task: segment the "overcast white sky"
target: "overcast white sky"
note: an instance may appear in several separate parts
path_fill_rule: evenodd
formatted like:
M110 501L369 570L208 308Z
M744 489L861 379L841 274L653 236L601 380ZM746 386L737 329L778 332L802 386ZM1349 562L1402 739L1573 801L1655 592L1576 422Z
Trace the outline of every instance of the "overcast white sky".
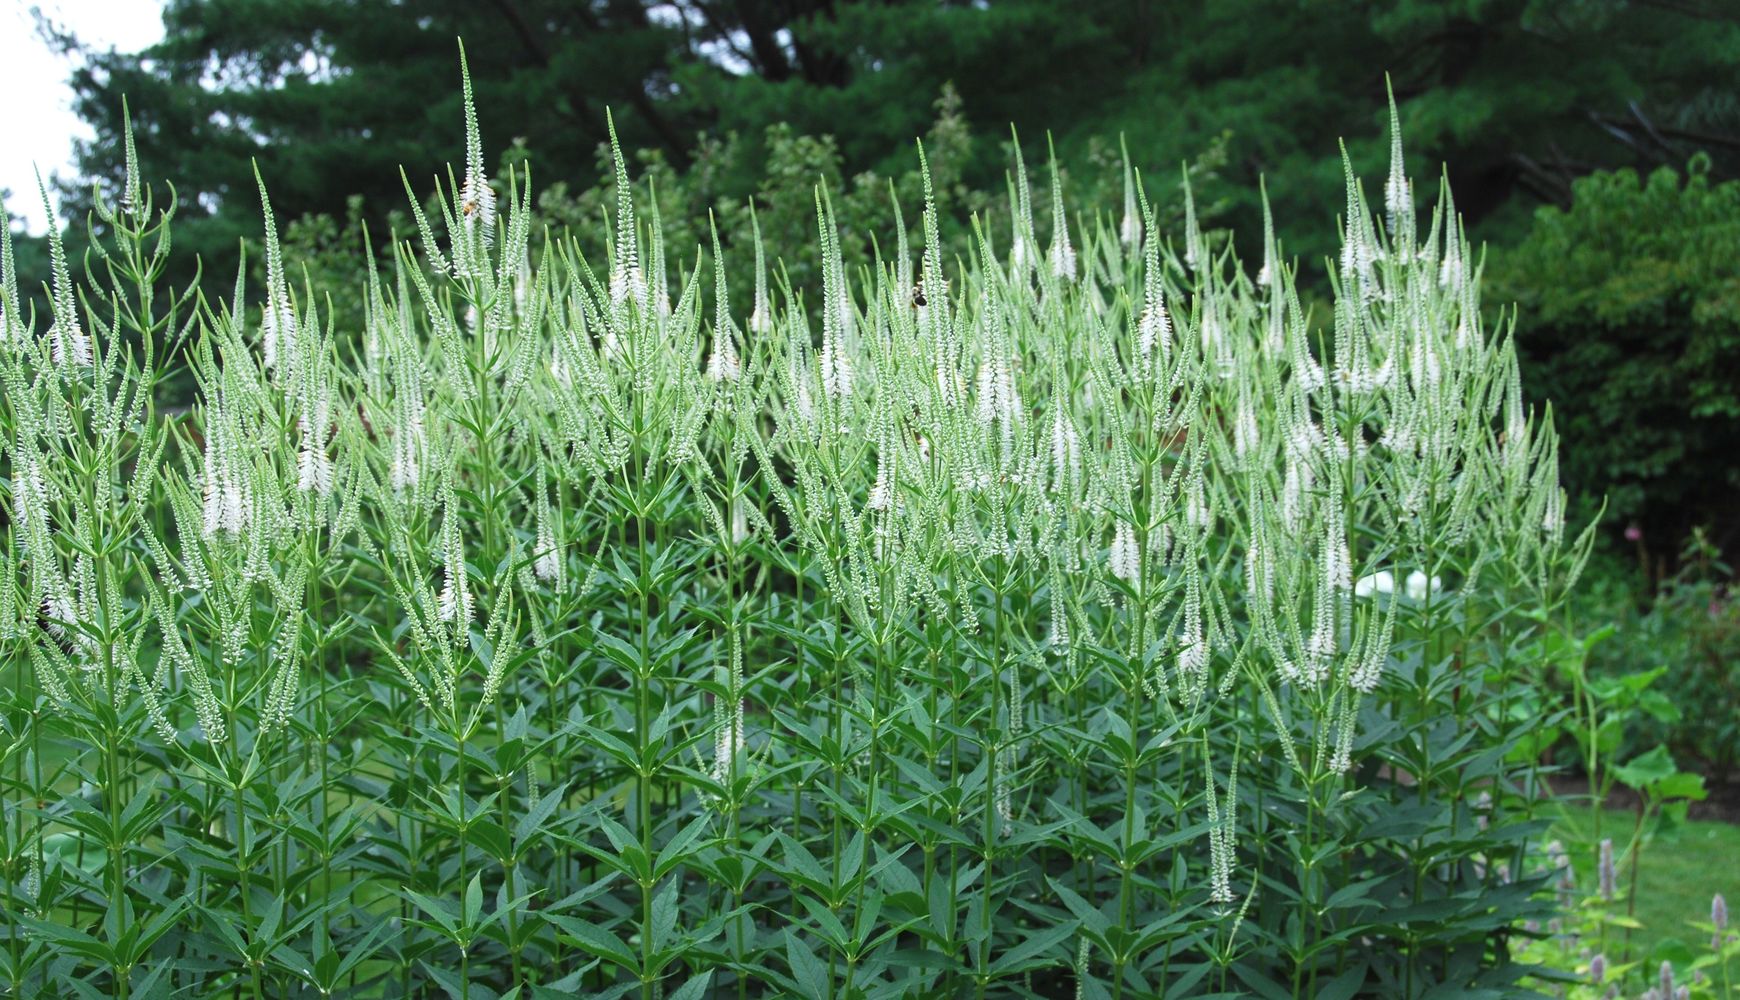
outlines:
M54 54L38 33L32 11L39 8L55 22L69 27L82 39L98 46L134 51L161 38L161 0L0 0L0 94L6 95L0 115L5 137L0 143L0 189L7 189L6 210L25 219L28 230L36 234L44 230L45 217L35 179L35 168L40 168L44 177L72 174L71 145L74 135L90 139L92 133L71 111L72 93L66 82L73 68L69 60Z

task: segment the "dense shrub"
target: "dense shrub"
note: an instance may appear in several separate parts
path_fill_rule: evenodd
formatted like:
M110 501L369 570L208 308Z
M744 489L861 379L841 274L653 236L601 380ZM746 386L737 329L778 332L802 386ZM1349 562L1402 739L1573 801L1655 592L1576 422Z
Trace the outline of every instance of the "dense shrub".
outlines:
M1624 748L1628 754L1665 744L1680 761L1720 778L1732 779L1740 770L1740 602L1736 601L1732 570L1700 530L1679 556L1680 568L1641 606L1636 597L1637 570L1624 574L1592 572L1579 611L1586 620L1598 618L1611 622L1610 636L1591 649L1591 673L1613 679L1639 671L1653 674L1649 701L1631 718Z
M1637 523L1658 564L1667 564L1695 525L1717 525L1712 543L1727 549L1740 540L1734 528L1740 521L1740 386L1733 373L1740 370L1740 182L1710 183L1701 160L1694 159L1684 176L1664 167L1643 180L1629 170L1591 175L1575 183L1571 209L1542 208L1522 245L1496 254L1492 301L1519 305L1518 338L1533 393L1562 405L1557 423L1566 443L1565 475L1568 487L1591 505L1606 496L1610 521Z
M47 330L21 312L7 252L1 363L6 529L0 556L0 637L5 653L0 974L15 993L42 996L749 996L1408 996L1515 990L1511 938L1552 911L1529 867L1536 773L1522 740L1557 714L1537 682L1589 540L1567 541L1552 426L1526 413L1511 340L1482 328L1475 263L1447 203L1420 229L1399 158L1377 209L1350 176L1334 313L1316 326L1298 305L1294 271L1266 238L1254 275L1187 219L1168 240L1136 186L1112 215L1069 216L1060 183L1039 194L1015 171L1012 221L946 257L931 188L920 171L921 214L858 270L845 266L834 193L816 192L815 284L792 288L752 240L750 282L734 285L710 233L710 296L632 201L625 162L616 155L614 227L594 265L571 239L529 253L537 220L522 170L491 188L474 116L458 181L365 285L362 344L341 351L320 290L293 280L267 205L263 308L246 294L169 297L154 284L169 233L129 155L123 200L101 205L103 251L77 285L58 247ZM200 386L192 413L157 411L156 380L184 364Z

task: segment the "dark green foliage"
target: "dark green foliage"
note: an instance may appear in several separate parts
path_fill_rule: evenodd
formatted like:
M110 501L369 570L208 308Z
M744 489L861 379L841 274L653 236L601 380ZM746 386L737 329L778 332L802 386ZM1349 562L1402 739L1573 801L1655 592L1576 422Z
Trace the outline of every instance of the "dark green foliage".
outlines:
M575 549L602 553L568 568L590 591L534 595L524 614L561 631L516 655L496 704L462 742L445 732L374 647L403 631L381 567L356 551L346 586L311 611L303 647L317 664L287 732L261 735L246 696L260 678L245 669L230 722L236 751L207 752L185 728L180 749L160 744L139 701L120 717L70 715L44 698L7 698L6 719L20 740L0 774L11 818L3 836L11 936L0 940L0 979L39 997L116 996L103 918L107 850L118 850L141 931L132 996L175 990L247 997L493 997L522 981L521 997L640 996L643 981L682 997L1072 997L1077 944L1093 942L1086 997L1423 997L1432 989L1523 996L1504 949L1523 922L1552 916L1526 858L1548 821L1531 818L1537 788L1529 758L1506 751L1556 710L1528 696L1532 646L1466 625L1428 643L1425 617L1412 610L1395 683L1361 721L1352 774L1288 781L1283 752L1252 692L1182 747L1142 697L1139 666L1104 648L1028 700L1028 734L987 733L983 701L1000 625L990 618L975 632L931 618L883 646L841 627L816 565L757 539L730 551L701 543L687 486L662 480L568 525ZM1206 900L1202 739L1217 760L1242 760L1235 880L1253 902L1243 916ZM753 756L726 777L708 773L710 704L728 693L714 674L733 628L752 636L744 681ZM988 738L1023 746L1015 814L985 848L981 830L995 811L982 747ZM137 787L118 832L105 825L94 733L120 733L120 763ZM61 850L36 884L26 795L44 787ZM893 685L887 716L842 693L869 670ZM733 607L720 596L733 573L778 581ZM464 697L475 700L493 652L474 635ZM1044 619L1044 592L1003 595L1011 619ZM660 510L657 526L637 526L628 508ZM1317 736L1302 717L1289 723L1302 748ZM1129 910L1120 915L1120 878L1129 870ZM21 664L6 682L30 690Z
M451 86L453 40L459 34L469 38L477 92L492 105L497 135L536 137L542 164L566 177L583 170L604 138L604 107L615 106L629 140L685 154L693 129L678 125L646 95L647 79L681 43L682 33L652 21L644 4L516 0L500 4L453 0L358 0L168 0L164 10L165 39L143 53L91 52L75 77L79 111L99 136L80 152L91 178L115 183L122 94L132 100L140 158L152 176L174 176L183 203L177 237L188 257L199 253L223 273L232 273L238 241L257 235L250 162L258 159L285 219L333 210L352 194L384 212L405 198L399 170L405 168L419 191L453 154L447 124L460 115L459 97ZM75 204L88 204L88 191L74 189Z
M1593 573L1581 613L1590 620L1612 620L1612 636L1592 649L1591 666L1596 676L1615 677L1640 670L1658 673L1649 689L1650 699L1629 721L1623 744L1613 747L1627 755L1664 744L1680 761L1719 780L1740 774L1740 601L1736 600L1733 572L1703 534L1699 531L1680 555L1680 567L1641 608L1635 596L1639 573Z
M140 150L148 174L177 177L185 202L181 243L227 274L239 239L253 233L248 160L259 159L287 219L332 208L354 193L376 214L399 202L401 165L419 189L455 152L444 126L458 111L447 82L454 36L473 39L472 72L496 134L521 137L537 157L541 180L591 185L605 106L614 108L626 143L655 148L680 173L706 165L708 144L740 136L750 145L782 122L797 136L830 136L844 179L868 170L895 177L909 170L908 142L932 120L931 105L952 81L975 141L959 172L969 190L1000 192L1006 160L998 147L1014 123L1035 160L1048 127L1066 164L1088 160L1092 144L1128 133L1134 162L1150 176L1174 177L1178 166L1227 138L1226 180L1197 192L1204 204L1225 201L1245 232L1258 225L1257 178L1267 175L1289 252L1311 260L1330 252L1340 168L1336 139L1374 136L1388 73L1414 136L1410 160L1424 177L1450 161L1463 210L1483 238L1513 238L1536 203L1568 203L1571 180L1595 168L1678 162L1700 148L1717 155L1716 173L1732 177L1740 114L1732 85L1740 66L1740 22L1709 0L1638 4L1613 0L1368 4L1289 0L1222 0L1186 3L1028 0L862 3L827 0L692 0L666 5L633 0L171 0L165 41L144 53L93 53L76 79L79 111L99 137L80 156L90 177L112 182L123 94L141 111ZM768 182L773 145L697 182L711 201L748 199ZM1359 169L1381 168L1382 143L1349 139Z
M1590 509L1605 495L1609 521L1640 527L1650 573L1699 525L1713 525L1709 542L1723 549L1740 542L1740 379L1740 182L1714 183L1707 160L1698 157L1684 176L1664 167L1645 179L1628 170L1593 175L1575 184L1575 204L1568 210L1542 209L1527 241L1493 255L1493 303L1518 305L1518 343L1529 365L1531 394L1558 404L1556 421L1565 441L1564 480Z

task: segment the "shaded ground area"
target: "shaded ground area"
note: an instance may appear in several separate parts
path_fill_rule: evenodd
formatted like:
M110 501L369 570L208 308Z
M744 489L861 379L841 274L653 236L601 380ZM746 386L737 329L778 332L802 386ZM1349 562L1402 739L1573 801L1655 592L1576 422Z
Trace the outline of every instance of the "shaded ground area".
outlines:
M1740 825L1740 778L1726 780L1706 776L1705 785L1708 794L1705 800L1689 803L1687 819ZM1553 794L1571 801L1583 801L1588 792L1588 783L1582 775L1560 775L1545 779ZM1638 800L1637 794L1625 787L1617 785L1607 795L1607 807L1611 810L1630 812L1636 808ZM1740 868L1740 855L1735 855L1725 867Z

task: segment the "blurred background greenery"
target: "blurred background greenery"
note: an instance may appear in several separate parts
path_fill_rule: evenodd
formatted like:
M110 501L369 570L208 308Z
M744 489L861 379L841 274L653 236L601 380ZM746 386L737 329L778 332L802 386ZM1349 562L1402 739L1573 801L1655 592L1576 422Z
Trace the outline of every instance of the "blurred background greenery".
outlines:
M1164 213L1180 213L1179 170L1188 168L1203 223L1253 251L1261 230L1259 180L1272 200L1285 251L1317 275L1343 201L1339 140L1366 177L1383 173L1386 80L1401 110L1411 174L1426 188L1447 173L1472 236L1486 244L1487 297L1495 327L1514 317L1532 397L1554 407L1566 483L1581 518L1603 516L1603 550L1584 589L1584 616L1616 627L1591 653L1592 669L1617 675L1668 667L1653 685L1675 708L1640 714L1625 738L1635 748L1665 743L1682 763L1732 781L1740 753L1740 617L1723 553L1740 544L1740 10L1728 0L887 0L166 0L162 41L142 51L101 50L44 25L60 48L79 53L75 106L97 137L76 150L81 179L62 191L67 217L84 219L92 185L117 184L123 95L129 100L145 175L176 184L179 281L203 264L208 292L221 295L260 223L250 161L258 161L299 266L335 296L331 311L341 329L356 317L366 239L378 250L405 228L406 185L420 193L459 156L456 37L464 37L487 139L506 161L529 161L548 223L595 241L612 194L604 153L609 108L677 246L702 243L710 209L726 241L743 244L754 213L773 250L804 247L813 229L816 182L832 190L855 262L869 258L890 196L917 217L917 138L923 139L948 218L978 213L997 234L1007 229L1008 173L1016 143L1041 177L1051 142L1075 202L1116 210L1123 177L1120 139ZM42 278L41 241L20 240L30 285ZM782 261L794 287L811 281L804 255Z

